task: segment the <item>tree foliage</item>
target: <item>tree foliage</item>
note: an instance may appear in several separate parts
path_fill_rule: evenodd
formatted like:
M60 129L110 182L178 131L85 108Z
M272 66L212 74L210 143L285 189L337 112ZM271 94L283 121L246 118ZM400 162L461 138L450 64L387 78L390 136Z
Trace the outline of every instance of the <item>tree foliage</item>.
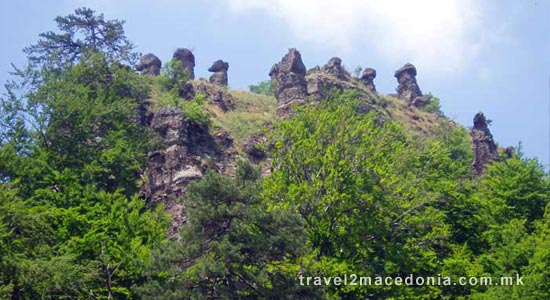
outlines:
M265 80L267 81L262 81L257 84L253 85L250 85L249 88L250 92L268 96L273 96L274 94L273 88L273 84L271 80Z
M43 33L38 43L26 49L30 65L15 72L16 80L8 83L6 94L0 101L0 299L432 299L550 299L550 178L538 161L523 157L520 151L488 166L482 177L470 174L472 151L466 130L443 120L434 136L419 136L403 130L397 121L374 109L364 114L366 101L353 92L334 93L313 106L298 107L291 118L274 122L266 146L271 162L270 174L262 178L258 167L241 161L231 176L208 171L201 180L187 185L185 194L178 199L185 208L186 222L172 241L166 238L168 218L162 206L146 205L139 193L151 137L145 124L146 100L154 87L161 95L158 105L180 106L189 121L210 125L200 94L191 102L180 99L188 84L188 77L175 62L167 64L156 79L136 74L127 64L133 61L132 45L124 35L121 21L110 21L83 7L70 16L56 18L60 32ZM304 276L340 277L346 274L365 276L447 276L451 278L487 276L497 283L501 276L522 276L524 285L453 285L352 285L304 286L299 279ZM270 82L262 82L250 91L272 95ZM425 109L440 114L438 99L429 95L430 103Z
M138 198L139 182L149 144L148 133L140 123L141 113L140 108L148 92L146 82L130 69L121 65L120 48L113 48L106 44L121 33L116 22L105 24L102 16L95 17L90 10L83 9L68 17L58 19L61 29L73 33L87 22L92 22L90 31L85 31L81 47L70 50L78 59L68 62L69 52L57 53L44 49L30 51L40 57L28 57L37 69L27 69L25 74L32 77L40 73L40 80L31 83L30 89L15 90L28 85L8 85L8 98L2 101L2 142L0 147L0 235L3 239L0 248L0 294L3 299L57 299L64 298L87 299L130 299L134 296L129 287L144 279L144 267L148 262L152 246L164 242L167 222L161 206L143 212L144 200ZM63 36L48 34L42 36L52 43L40 42L37 46L54 48ZM102 30L96 37L107 41L96 41L91 35L95 29ZM59 59L52 70L49 65L54 58Z
M133 52L134 45L125 37L123 26L124 22L117 20L105 20L104 14L97 14L91 9L82 7L75 10L74 14L55 18L59 32L50 31L40 34L40 40L35 44L24 49L31 63L37 67L46 67L49 71L56 70L62 70L75 64L79 61L97 53L104 53L109 62L126 63L133 65L136 61L138 57L137 53Z
M294 281L298 270L296 259L302 254L305 237L300 216L283 209L268 210L259 196L260 186L258 170L247 163L241 163L234 179L212 172L207 173L200 182L189 185L183 203L187 210L187 224L180 229L180 236L166 247L159 250L156 264L151 273L150 281L143 287L138 288L146 299L295 299L294 296L307 295L306 291L297 288Z

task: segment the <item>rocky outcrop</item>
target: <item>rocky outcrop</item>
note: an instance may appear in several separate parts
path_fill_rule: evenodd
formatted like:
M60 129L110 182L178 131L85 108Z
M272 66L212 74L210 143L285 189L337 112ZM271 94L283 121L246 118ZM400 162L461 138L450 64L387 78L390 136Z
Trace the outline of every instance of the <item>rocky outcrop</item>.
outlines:
M137 70L141 72L141 74L151 75L156 76L160 74L160 71L162 64L161 60L158 57L151 53L142 56L137 66Z
M373 92L376 92L375 83L374 85L374 80L376 77L376 70L371 68L365 68L363 71L361 76L360 79L367 87L367 88Z
M231 110L233 110L235 106L235 102L233 97L227 90L223 88L218 85L212 84L208 82L204 79L200 79L191 82L193 94L202 94L214 104L221 108L225 112Z
M429 99L425 96L421 96L413 99L413 101L409 104L412 106L419 108L421 108L425 106L429 103Z
M315 68L308 71L306 78L307 82L307 93L310 100L314 103L320 101L324 99L333 91L337 91L352 90L357 91L359 96L363 96L366 98L368 97L364 91L364 87L360 86L356 80L341 80L336 78L333 75L319 69Z
M260 132L261 133L256 133L249 135L243 145L243 149L249 156L252 160L257 161L265 159L267 155L263 147L261 147L262 143L266 143L268 139L265 134Z
M147 204L150 205L161 202L165 204L167 211L171 213L171 218L170 235L174 234L179 226L185 222L185 218L182 205L176 202L176 198L183 195L185 185L189 182L197 179L202 176L202 171L197 166L195 159L190 156L187 148L188 140L187 123L181 111L175 108L162 108L155 113L151 121L150 127L154 132L158 134L160 141L159 149L148 153L148 168L146 174L146 183L142 186L141 193L144 198L147 199Z
M180 109L164 107L153 114L149 126L154 133L158 135L158 143L155 150L148 152L147 169L145 173L145 182L141 189L141 195L146 199L148 207L158 203L164 203L167 210L171 215L171 224L169 230L169 236L175 235L179 226L185 222L185 208L175 200L182 196L188 183L200 179L208 168L212 168L219 172L224 172L233 153L227 149L233 143L227 133L219 132L215 136L211 136L207 128L187 120Z
M351 77L351 75L343 68L342 64L342 60L338 57L333 57L322 67L322 71L323 71L332 75L338 79L340 80L349 81Z
M193 54L189 49L184 48L180 48L175 51L172 58L180 62L182 70L187 70L190 79L194 79L195 77L194 72L195 62L195 58Z
M214 72L214 73L209 79L210 83L222 86L227 86L228 84L228 76L227 72L229 67L229 63L222 61L224 60L216 60L208 70L210 72Z
M273 87L278 106L278 115L282 117L290 116L291 112L291 104L303 104L307 102L307 84L305 79L306 71L305 65L303 64L300 53L295 49L289 49L288 53L283 57L281 61L272 67L269 73L273 83Z
M478 175L484 172L486 164L491 162L500 160L496 145L493 139L493 137L488 127L487 121L483 113L480 112L475 115L474 120L474 125L470 133L474 151L474 160L471 166L471 169L473 173Z
M417 71L414 65L408 63L396 71L394 75L397 79L398 83L397 91L398 95L398 98L405 100L409 104L418 107L423 107L428 103L427 99L423 96L421 91L417 83L416 79Z

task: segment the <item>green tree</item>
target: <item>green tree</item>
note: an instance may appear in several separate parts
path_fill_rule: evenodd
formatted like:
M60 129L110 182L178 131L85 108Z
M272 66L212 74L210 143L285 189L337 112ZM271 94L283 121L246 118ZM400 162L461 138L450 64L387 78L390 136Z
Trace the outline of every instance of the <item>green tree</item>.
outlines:
M294 263L303 250L304 234L300 217L283 209L268 210L259 196L258 170L245 163L241 163L237 171L237 177L233 179L210 171L198 182L188 186L184 202L186 208L187 224L180 228L180 237L158 252L155 257L156 267L152 269L150 281L144 286L137 288L145 299L272 299L313 299L306 296L314 293L299 289L295 281L300 268Z
M357 66L353 71L352 73L354 77L359 77L361 75L361 71L364 69L360 66Z
M550 188L548 180L548 176L544 171L543 166L535 159L525 159L518 155L513 156L515 157L488 166L487 171L481 182L481 186L479 192L487 211L489 212L496 224L503 224L508 222L513 219L520 219L526 221L526 226L530 232L533 228L533 222L542 218L546 206L550 201Z
M273 96L274 94L273 88L273 84L271 80L265 80L267 81L262 81L257 84L249 86L249 91L255 93L268 96Z
M348 93L334 95L322 101L313 108L302 108L290 119L275 125L272 174L266 180L266 196L275 207L288 207L300 213L304 219L313 252L306 258L316 273L331 276L354 273L366 276L393 276L411 274L434 275L439 269L439 260L451 251L447 243L450 228L444 222L444 212L437 208L445 199L445 193L456 189L455 179L458 174L467 168L455 162L451 157L452 153L442 141L415 141L409 138L398 125L374 113L366 114L356 113L362 103L355 94ZM411 298L430 295L434 298L439 291L421 287L413 289L405 287L333 287L329 289L333 298L352 299L367 297L397 297Z
M426 94L428 95L425 95L428 100L428 103L424 107L423 109L428 112L434 113L439 115L442 116L444 115L441 109L440 103L440 99L439 98L434 96L430 93Z
M103 14L97 14L91 9L82 7L75 10L74 14L55 18L59 32L50 31L40 34L40 40L35 44L24 49L24 52L27 54L31 64L40 69L44 67L55 70L62 70L77 63L79 61L93 54L102 53L106 54L107 61L111 63L128 63L132 65L137 61L138 54L133 52L134 46L125 36L123 26L124 22L117 20L105 20Z
M87 83L104 84L110 81L116 81L120 84L124 85L125 78L117 78L115 72L104 72L107 68L131 71L124 63L132 64L137 58L138 54L132 51L134 45L124 36L123 22L116 20L105 20L102 14L97 15L93 10L86 8L79 8L73 14L55 19L59 29L58 33L50 31L40 34L40 40L35 44L24 49L28 59L27 67L21 68L14 67L12 79L6 84L6 99L1 100L0 112L1 118L0 135L4 140L8 139L7 135L13 137L18 136L19 143L17 147L24 147L31 139L39 137L44 140L45 132L53 113L51 105L52 97L45 86L63 82L66 69L71 69L80 62L84 65L98 64L100 56L103 66L94 69L94 73L82 74L82 80ZM140 84L133 87L143 87L147 85Z
M0 146L0 235L3 241L0 250L0 292L4 298L13 299L65 298L86 299L129 299L133 297L130 286L144 279L143 274L152 246L164 242L167 224L162 207L143 210L145 203L136 196L139 189L139 175L143 170L149 143L148 132L142 124L143 101L148 94L148 81L120 63L122 48L113 48L92 39L82 39L83 45L92 44L73 49L76 61L66 61L65 54L58 56L60 60L50 65L57 54L53 52L32 52L41 58L28 57L34 65L23 72L17 84L9 84L7 98L2 100L2 140ZM70 22L61 29L78 32L79 17L89 16L91 21L104 22L91 16L89 10L77 10L77 16L57 19L61 22ZM100 24L98 29L110 31L98 33L99 38L120 33L116 28L106 29ZM38 47L58 45L39 42ZM40 80L26 82L31 77ZM84 37L92 32L84 30ZM54 35L44 36L53 39Z

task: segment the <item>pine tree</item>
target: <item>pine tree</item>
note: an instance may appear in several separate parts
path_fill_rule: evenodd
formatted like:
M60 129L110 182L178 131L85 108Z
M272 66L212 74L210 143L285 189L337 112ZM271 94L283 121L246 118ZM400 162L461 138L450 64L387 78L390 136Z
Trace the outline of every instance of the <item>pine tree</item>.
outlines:
M260 172L246 163L241 163L237 171L237 177L233 179L210 171L199 182L189 185L183 201L186 210L187 222L180 230L180 236L158 252L154 258L156 263L151 272L149 283L141 287L136 287L146 299L312 299L314 293L296 286L298 267L295 263L303 251L304 237L302 222L299 216L282 209L268 210L259 196L260 188L258 177Z

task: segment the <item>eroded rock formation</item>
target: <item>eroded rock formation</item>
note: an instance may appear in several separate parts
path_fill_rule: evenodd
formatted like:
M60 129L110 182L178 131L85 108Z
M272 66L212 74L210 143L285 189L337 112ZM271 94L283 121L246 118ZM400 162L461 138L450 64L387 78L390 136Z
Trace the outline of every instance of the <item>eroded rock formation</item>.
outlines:
M194 72L195 62L195 58L193 54L189 49L184 48L180 48L175 51L173 55L173 59L177 60L181 63L181 67L183 70L187 70L188 73L190 77L190 79L194 79L195 77Z
M363 92L364 87L360 87L355 80L342 80L337 78L332 74L322 70L319 68L315 68L309 70L306 77L307 83L307 92L308 96L313 103L321 101L327 97L332 91L336 91L353 90L357 91L359 96L366 96L366 93Z
M161 60L158 57L151 53L143 55L140 59L139 63L137 66L137 70L141 72L141 74L151 75L156 76L160 74L160 71L162 64Z
M342 64L342 60L338 57L332 57L322 68L323 71L332 75L336 77L337 79L346 81L350 80L351 76L343 67Z
M418 107L422 107L427 104L427 99L423 96L421 91L417 83L416 79L417 71L414 65L408 63L396 71L394 75L397 79L398 83L397 91L398 95L398 98L405 100L409 104Z
M278 115L282 117L290 115L290 106L293 104L303 104L307 102L307 85L305 77L306 73L306 68L302 61L300 53L295 49L289 49L288 53L283 57L281 61L273 66L270 71L269 74L274 83L274 93L277 100L278 108Z
M486 164L492 161L496 161L500 159L495 142L494 143L493 137L488 127L487 121L483 113L479 112L474 116L474 125L470 133L474 150L474 160L472 164L471 169L474 174L481 174L484 172Z
M148 153L147 171L145 173L145 182L141 189L141 194L147 201L148 206L161 202L166 206L167 211L171 213L171 225L169 229L169 236L175 235L179 226L185 222L185 208L175 200L185 194L185 188L189 182L200 179L208 167L220 172L225 172L232 153L227 149L233 143L227 133L219 132L212 137L207 128L187 120L181 110L176 108L164 107L153 113L149 126L158 136L158 143L156 149Z
M229 67L229 63L222 61L224 60L216 60L208 70L210 72L214 72L214 73L209 79L210 83L222 86L227 86L228 84L228 76L227 72Z
M361 76L360 79L371 91L376 92L375 83L374 85L374 80L376 77L376 70L371 68L365 68L363 71Z
M159 149L148 153L148 168L146 174L146 182L142 187L141 193L147 200L148 205L160 202L164 203L167 209L171 214L172 222L170 228L170 235L175 234L177 227L185 222L185 218L183 212L183 207L174 200L183 194L185 185L189 182L202 177L202 172L197 166L197 162L190 156L187 148L188 140L187 123L181 111L175 108L162 108L155 113L151 121L150 128L159 135L160 141Z

